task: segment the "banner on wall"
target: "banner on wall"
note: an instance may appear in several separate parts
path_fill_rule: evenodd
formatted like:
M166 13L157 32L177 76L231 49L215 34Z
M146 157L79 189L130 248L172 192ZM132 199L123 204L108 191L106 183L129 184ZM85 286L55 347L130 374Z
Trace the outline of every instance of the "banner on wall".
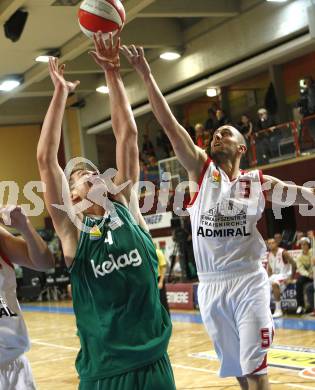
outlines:
M190 310L194 309L193 288L193 283L177 283L175 284L166 284L167 298L168 304L171 309L181 309Z
M149 230L152 230L171 227L172 212L168 212L164 213L161 213L149 215L144 216L145 222L147 223Z

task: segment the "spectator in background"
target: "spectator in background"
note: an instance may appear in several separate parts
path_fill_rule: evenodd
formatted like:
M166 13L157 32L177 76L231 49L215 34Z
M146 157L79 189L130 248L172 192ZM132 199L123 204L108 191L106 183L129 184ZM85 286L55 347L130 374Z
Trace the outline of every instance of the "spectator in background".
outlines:
M315 115L315 82L311 76L304 77L304 84L300 90L300 98L297 104L303 117L304 118L311 115ZM310 134L315 142L315 119L306 120L306 124Z
M239 127L240 127L240 131L246 139L247 141L253 132L253 124L250 118L247 114L243 114L241 117Z
M197 123L195 126L195 144L201 148L204 148L204 133L205 129L203 125L201 123Z
M260 126L261 130L268 129L267 134L268 139L269 137L269 148L271 157L274 158L279 156L279 143L282 137L281 129L277 129L276 126L277 124L274 118L275 117L270 116L268 110L264 108L258 110L262 113L259 117L258 122L258 126Z
M314 312L313 313L312 315L315 316L314 298L314 280L313 283L309 283L306 287L306 292L308 303L310 307L310 310ZM312 268L315 267L315 258L312 258L311 262L312 264ZM313 272L313 280L315 276Z
M257 112L258 115L257 126L258 131L262 130L266 130L266 129L271 131L273 130L276 123L273 117L270 116L266 108L260 108Z
M253 133L253 124L250 118L247 114L243 114L241 117L239 125L239 129L241 133L244 137L246 142L247 151L245 157L245 163L246 167L249 167L251 159L250 156L251 156L250 151L251 153L251 136Z
M305 312L304 297L304 286L308 283L313 282L313 276L312 263L311 261L312 257L311 242L309 238L304 237L300 239L302 250L302 254L298 257L296 261L297 267L297 271L299 274L296 284L297 303L297 307L296 314L302 314Z
M311 241L311 245L313 245L314 235L314 231L312 230L308 230L307 232L307 236Z
M302 100L305 99L307 104L303 105L303 106L302 110L300 110L303 116L312 115L315 113L315 82L312 76L308 76L304 78L304 85L301 89L300 91Z
M161 303L164 307L170 316L169 308L167 300L166 288L165 283L165 277L167 266L167 262L164 254L162 250L156 248L156 252L158 260L158 286L160 295L160 299Z
M216 111L211 106L208 110L208 117L205 122L204 125L205 130L210 132L210 134L213 133L214 129L214 124L216 120L216 114L215 116Z
M147 132L146 131L143 135L142 152L145 156L147 156L151 155L155 156L155 152L154 147L151 141Z
M272 156L272 147L271 143L270 134L274 129L275 121L269 116L268 111L264 108L260 108L257 112L258 117L255 130L256 142L256 148L257 158L258 164L267 164Z
M225 112L221 109L217 109L215 114L216 118L214 122L214 130L218 129L220 127L229 123L229 120Z
M296 264L292 257L288 253L285 249L279 247L275 239L268 239L268 249L269 251L267 256L268 262L268 274L270 283L275 301L275 311L272 318L280 318L283 314L281 307L281 292L283 292L287 285L293 282L296 271Z
M56 233L57 232L54 232L51 239L47 244L48 244L48 248L49 248L54 257L55 263L55 267L65 266L61 245L59 238Z
M281 246L282 238L282 234L280 233L275 233L274 236L274 238L276 242L279 247Z
M146 181L147 179L147 168L142 158L140 156L139 160L140 168L140 176L139 174L140 181Z
M210 132L211 131L205 130L204 135L204 140L203 145L204 143L203 149L207 151L208 155L210 154L210 145L212 140L212 136Z
M305 236L304 232L300 231L296 231L296 237L294 245L293 243L292 249L296 250L297 249L301 249L301 239Z
M156 144L160 151L159 155L159 159L162 159L167 158L171 156L172 148L171 144L168 138L165 133L162 129L159 129L158 134L156 140Z
M195 142L195 128L189 124L188 120L184 126L186 130L190 136L193 141Z
M147 180L153 183L157 186L159 187L159 169L157 161L155 155L149 155L147 159L148 160L147 167Z

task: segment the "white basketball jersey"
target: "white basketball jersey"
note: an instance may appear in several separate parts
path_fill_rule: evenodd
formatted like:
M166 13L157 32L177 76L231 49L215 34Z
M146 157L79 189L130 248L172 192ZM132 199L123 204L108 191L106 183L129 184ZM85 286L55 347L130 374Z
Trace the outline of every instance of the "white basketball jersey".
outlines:
M264 241L257 229L256 225L261 216L265 206L265 200L261 185L260 171L243 172L237 179L230 181L225 172L208 159L205 166L199 182L199 191L196 195L187 209L191 218L193 245L198 274L223 271L236 271L246 269L259 262L266 250Z
M272 270L272 273L276 275L287 275L287 276L291 275L291 264L289 263L285 263L283 260L283 255L284 249L282 248L278 248L277 252L275 255L271 252L268 252L267 259L268 259L268 263Z
M29 340L26 327L16 295L16 279L13 265L7 260L0 257L0 367L4 366L18 357L29 349Z

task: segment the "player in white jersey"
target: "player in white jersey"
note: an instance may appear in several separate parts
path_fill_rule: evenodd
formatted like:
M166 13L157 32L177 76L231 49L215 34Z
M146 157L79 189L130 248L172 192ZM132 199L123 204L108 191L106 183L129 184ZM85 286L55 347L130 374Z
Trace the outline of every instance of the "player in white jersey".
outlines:
M274 238L270 238L268 242L269 251L267 256L268 272L269 280L273 293L275 301L275 311L272 318L280 318L283 314L281 307L281 292L283 292L286 286L291 283L294 283L294 278L296 271L297 267L295 262L293 259L284 248L280 248Z
M246 144L243 137L234 127L226 125L215 131L211 145L212 162L206 152L195 145L188 133L177 121L158 87L145 58L143 48L129 47L123 46L121 50L143 80L147 90L150 103L155 116L170 140L176 155L180 162L186 169L189 175L192 200L189 210L191 218L194 249L198 273L200 281L198 292L200 311L207 330L212 339L221 364L220 376L236 376L242 389L264 390L269 388L267 372L266 353L273 337L273 324L269 306L270 294L267 272L262 266L260 258L266 251L265 243L257 230L256 225L265 206L262 182L268 190L264 193L270 201L273 188L284 191L292 190L297 191L296 203L308 203L302 195L302 187L290 186L273 177L261 175L258 170L247 173L241 172L239 168L241 158L246 152ZM305 189L309 196L313 196L312 189Z
M0 221L5 222L7 226L15 228L21 233L22 237L15 237L0 225L0 390L34 390L35 386L29 362L24 353L28 350L30 345L27 331L20 307L16 295L16 278L13 263L36 270L44 270L54 267L54 259L47 246L32 226L27 218L22 212L20 207L14 206L0 207Z

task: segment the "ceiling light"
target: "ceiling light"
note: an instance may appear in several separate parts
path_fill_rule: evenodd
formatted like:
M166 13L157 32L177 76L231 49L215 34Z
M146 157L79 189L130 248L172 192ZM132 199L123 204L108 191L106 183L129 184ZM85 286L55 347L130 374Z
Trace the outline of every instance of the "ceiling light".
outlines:
M181 55L177 52L165 52L160 55L160 58L164 60L171 61L175 60L181 57Z
M282 3L280 2L285 2L288 0L265 0L268 2L277 2Z
M218 92L216 88L207 88L206 93L208 97L214 97L218 95Z
M20 81L16 80L11 80L7 79L9 80L5 80L1 83L0 84L0 91L5 91L7 92L12 90L19 86L21 83Z
M107 86L103 85L99 87L95 90L98 92L104 94L108 94L109 92L109 88Z
M46 55L41 55L37 57L36 57L35 61L37 62L48 63L49 61L50 56Z
M36 63L37 62L44 63L48 63L50 57L54 57L58 58L61 56L60 49L56 48L53 48L49 49L44 49L42 53L43 54L41 54L35 58Z

